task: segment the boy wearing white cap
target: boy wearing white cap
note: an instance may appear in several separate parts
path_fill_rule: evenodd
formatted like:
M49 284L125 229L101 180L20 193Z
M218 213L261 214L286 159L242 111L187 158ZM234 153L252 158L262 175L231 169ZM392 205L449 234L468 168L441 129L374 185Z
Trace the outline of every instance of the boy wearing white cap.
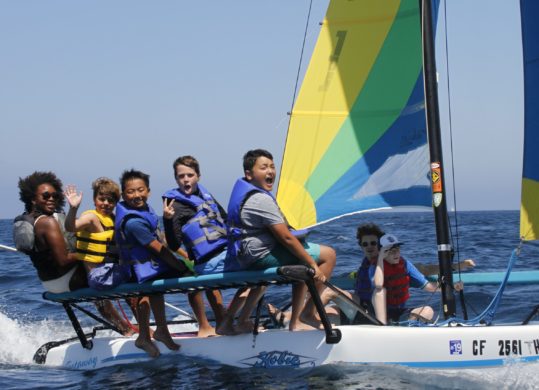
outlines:
M433 309L429 306L425 306L412 309L406 308L405 304L410 297L409 292L409 287L419 288L429 292L434 292L438 290L438 286L434 283L428 281L425 277L412 263L401 256L400 247L403 243L395 236L390 234L386 234L380 238L380 244L381 248L373 277L373 284L374 288L373 301L377 319L385 324L388 320L392 322L398 322L402 315L408 313L410 319L419 319L429 321L433 318ZM463 288L461 281L454 285L457 291Z

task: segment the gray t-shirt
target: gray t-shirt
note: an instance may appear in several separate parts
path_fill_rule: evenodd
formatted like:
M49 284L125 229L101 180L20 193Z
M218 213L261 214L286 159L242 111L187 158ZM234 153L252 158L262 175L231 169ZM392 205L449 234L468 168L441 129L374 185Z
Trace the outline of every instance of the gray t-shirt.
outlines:
M242 249L241 254L238 259L242 266L247 266L253 262L268 255L277 242L275 238L267 228L272 225L286 223L284 218L279 208L276 203L268 194L257 192L249 197L242 208L240 213L240 217L244 228L244 233L249 236L242 240Z

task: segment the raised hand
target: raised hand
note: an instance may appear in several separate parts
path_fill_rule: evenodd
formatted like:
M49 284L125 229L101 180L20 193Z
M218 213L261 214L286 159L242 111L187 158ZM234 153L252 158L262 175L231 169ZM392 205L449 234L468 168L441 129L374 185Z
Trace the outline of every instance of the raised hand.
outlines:
M68 185L65 191L64 192L66 198L71 208L78 208L82 200L82 192L77 192L76 186L74 185Z
M173 205L175 201L175 199L170 200L170 202L169 203L167 198L164 198L163 203L163 218L166 219L172 219L175 213L174 210Z
M392 247L393 246L384 246L386 247L381 247L379 251L379 258L384 259Z

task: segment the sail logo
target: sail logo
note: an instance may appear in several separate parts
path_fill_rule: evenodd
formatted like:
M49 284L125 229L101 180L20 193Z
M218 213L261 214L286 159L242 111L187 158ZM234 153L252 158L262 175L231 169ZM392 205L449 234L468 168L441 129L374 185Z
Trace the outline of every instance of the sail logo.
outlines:
M299 355L286 351L264 351L256 355L242 360L240 361L250 367L259 368L268 368L291 367L295 368L308 366L313 368L316 364L314 358Z
M462 344L461 340L450 340L450 346L449 344L450 354L453 355L462 355Z

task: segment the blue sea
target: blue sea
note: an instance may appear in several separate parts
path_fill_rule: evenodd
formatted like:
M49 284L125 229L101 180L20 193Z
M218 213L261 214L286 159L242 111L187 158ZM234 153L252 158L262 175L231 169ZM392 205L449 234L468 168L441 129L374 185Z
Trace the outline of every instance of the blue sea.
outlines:
M310 369L259 371L255 369L239 369L187 358L159 358L148 363L133 365L119 365L112 368L86 372L47 368L33 363L32 358L38 347L46 342L74 336L74 332L61 306L41 299L42 289L29 259L22 254L0 250L0 384L3 389L37 388L86 389L118 388L179 389L185 388L230 389L274 388L279 389L461 389L537 389L538 364L511 364L497 369L467 370L424 370L389 366L353 367L334 365ZM361 256L355 238L355 230L358 224L372 222L379 224L385 231L397 235L405 244L402 249L403 255L414 262L436 263L436 242L432 214L427 212L401 213L381 213L377 212L351 216L323 225L311 233L310 241L332 245L337 250L337 267L334 275L344 275L356 269ZM458 259L473 258L477 265L474 272L504 270L512 250L518 246L518 211L483 211L479 212L463 212L452 216L453 232L458 227ZM535 305L539 303L539 285L509 285L498 313L499 320L522 321ZM470 317L478 313L489 303L498 286L467 286L465 290ZM539 247L528 244L524 246L515 269L539 269ZM267 292L266 300L279 305L286 303L290 288L276 288ZM436 308L439 304L438 296L414 290L412 300L418 304L427 303ZM12 246L11 220L0 220L0 244ZM168 296L166 301L185 309L190 310L182 295ZM169 316L173 319L178 313L169 309Z

